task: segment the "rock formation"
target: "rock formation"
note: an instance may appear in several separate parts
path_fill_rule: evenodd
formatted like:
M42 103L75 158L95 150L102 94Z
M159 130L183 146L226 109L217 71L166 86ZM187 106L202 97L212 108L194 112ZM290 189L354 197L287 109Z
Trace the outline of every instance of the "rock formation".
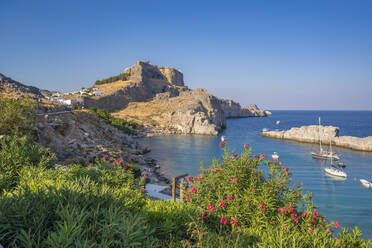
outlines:
M230 100L220 99L210 94L204 89L200 89L190 90L185 86L182 73L175 69L167 67L160 67L146 62L138 61L135 65L124 70L129 78L127 82L117 83L110 83L105 85L99 86L103 91L108 91L104 87L108 88L111 87L110 93L100 97L84 97L80 98L81 104L88 108L92 107L105 109L110 112L114 112L114 116L132 119L146 126L157 133L190 134L217 135L226 125L226 118L266 116L266 111L260 109L254 104L242 108L239 103ZM116 91L112 89L116 87Z
M260 135L266 137L304 142L311 143L319 143L319 138L323 144L328 145L331 141L333 145L343 147L355 150L366 151L372 152L372 136L362 138L349 136L339 136L339 127L327 126L309 125L311 126L303 126L299 128L295 127L289 130L285 131L266 131L261 133Z

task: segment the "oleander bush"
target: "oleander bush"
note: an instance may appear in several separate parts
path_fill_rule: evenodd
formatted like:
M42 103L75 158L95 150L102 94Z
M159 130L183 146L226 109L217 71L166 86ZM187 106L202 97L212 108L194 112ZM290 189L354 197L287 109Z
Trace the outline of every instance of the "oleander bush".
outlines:
M30 134L35 124L36 116L34 110L36 106L36 102L28 98L20 98L16 99L10 98L0 97L0 135L17 135L21 136Z
M28 169L32 167L50 168L52 165L54 154L49 151L49 149L30 143L26 137L20 137L8 135L0 139L0 193L4 190L9 189L17 185L20 174L20 171L24 168Z
M112 117L110 113L102 109L92 108L90 110L105 121L105 122L114 126L120 130L127 134L132 135L136 134L139 127L138 123L132 121L128 121L123 119L117 118Z

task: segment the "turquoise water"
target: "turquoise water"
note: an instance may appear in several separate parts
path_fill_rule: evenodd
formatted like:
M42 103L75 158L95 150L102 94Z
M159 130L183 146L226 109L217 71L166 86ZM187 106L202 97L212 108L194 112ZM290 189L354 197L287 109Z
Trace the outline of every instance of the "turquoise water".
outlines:
M269 155L277 151L281 161L294 173L293 177L294 183L304 183L303 190L313 192L314 200L320 211L327 219L339 221L342 226L352 227L356 225L362 230L365 238L372 239L372 189L368 189L361 186L359 179L363 178L372 181L372 152L361 152L335 147L334 150L341 155L341 159L346 165L345 171L348 175L347 179L341 181L325 175L323 170L325 163L311 158L310 152L318 150L318 145L271 139L258 136L262 128L277 129L286 129L297 126L316 124L319 115L324 125L331 125L341 127L340 135L349 135L361 137L372 136L372 111L273 111L273 115L265 118L254 118L228 119L227 128L221 135L225 136L229 148L235 148L240 151L245 143L249 143L253 148L253 153L257 154L263 152ZM204 166L208 168L213 158L221 157L222 151L218 145L221 137L199 136L158 136L142 140L153 149L147 156L155 158L163 165L163 170L170 175L176 175L184 173L195 175L199 173L200 161L204 161ZM275 125L276 120L282 121L279 125Z

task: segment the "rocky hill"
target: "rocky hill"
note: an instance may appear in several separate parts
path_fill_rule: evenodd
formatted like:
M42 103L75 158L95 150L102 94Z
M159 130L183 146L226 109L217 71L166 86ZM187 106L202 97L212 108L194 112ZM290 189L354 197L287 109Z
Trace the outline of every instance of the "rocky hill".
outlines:
M226 118L255 117L267 116L267 112L259 109L256 105L253 104L247 107L241 107L240 104L231 100L220 99L210 94L204 89L198 89L192 90L185 86L182 73L174 68L156 66L146 62L138 61L135 65L125 69L124 73L128 76L128 80L124 81L120 81L94 86L103 95L99 96L87 96L79 97L78 100L85 108L101 108L113 113L115 117L127 118L137 121L156 133L179 134L192 134L217 135L222 129L226 127Z

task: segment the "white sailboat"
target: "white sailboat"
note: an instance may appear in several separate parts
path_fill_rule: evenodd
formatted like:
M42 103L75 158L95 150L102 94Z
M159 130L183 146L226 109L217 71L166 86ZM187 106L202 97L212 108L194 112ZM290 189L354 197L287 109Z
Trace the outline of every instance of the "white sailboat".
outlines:
M319 145L320 145L318 153L314 152L311 153L313 158L317 159L321 159L325 160L332 159L336 161L339 160L339 156L335 153L332 152L332 140L330 140L330 151L324 151L322 148L321 140L319 130L318 128L319 141ZM320 116L319 119L319 128L321 124L320 123Z
M272 155L272 159L276 161L279 159L279 156L277 152L274 152Z
M346 178L347 176L346 172L343 171L343 170L336 168L333 164L333 159L331 156L330 160L331 158L330 164L331 162L331 166L327 167L324 169L326 173L330 174L330 175L342 178ZM330 152L332 155L332 146L330 145ZM330 140L330 144L333 142L332 141L332 140Z
M368 188L372 188L372 183L364 179L360 179L360 181L364 187Z

